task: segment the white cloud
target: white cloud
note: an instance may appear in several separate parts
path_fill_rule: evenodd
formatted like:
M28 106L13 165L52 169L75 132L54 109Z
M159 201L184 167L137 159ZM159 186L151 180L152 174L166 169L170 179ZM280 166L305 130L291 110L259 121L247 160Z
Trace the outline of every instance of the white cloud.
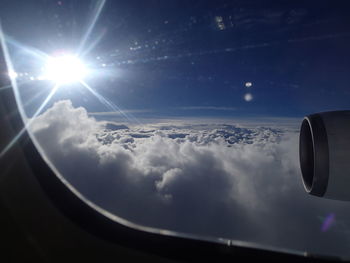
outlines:
M74 108L70 101L60 101L33 122L32 130L48 156L62 174L79 190L88 198L108 210L137 223L180 231L207 235L227 237L296 249L309 249L317 251L327 246L326 251L332 251L337 248L329 243L318 231L321 227L318 217L328 213L330 208L335 213L345 208L346 204L322 200L307 196L302 189L298 163L298 133L288 128L251 127L247 128L223 124L157 124L141 125L129 127L116 125L117 129L106 129L106 123L97 121L87 113L84 108ZM315 243L309 240L320 239Z

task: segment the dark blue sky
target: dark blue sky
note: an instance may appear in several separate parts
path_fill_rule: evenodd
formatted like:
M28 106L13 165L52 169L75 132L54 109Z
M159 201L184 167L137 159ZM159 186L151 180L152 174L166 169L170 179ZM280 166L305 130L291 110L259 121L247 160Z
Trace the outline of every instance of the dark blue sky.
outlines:
M350 19L345 5L328 1L266 1L231 1L151 1L107 1L97 22L85 46L85 51L94 41L101 39L83 59L97 72L86 81L105 97L125 109L147 110L143 116L201 116L224 117L268 116L299 117L312 112L350 108L350 90L348 85L350 78ZM36 48L50 54L63 50L76 50L91 20L97 1L47 1L25 1L19 5L14 1L1 1L0 15L5 32L20 43ZM55 100L70 98L76 106L82 105L90 111L109 111L83 88L64 87L55 95ZM22 92L25 102L41 90L46 90L27 107L31 113L49 92L45 83L30 83ZM29 64L35 64L32 57L18 54L18 48L11 48L16 69L28 71ZM248 102L243 98L249 92L253 99ZM249 89L245 85L246 81L253 84Z

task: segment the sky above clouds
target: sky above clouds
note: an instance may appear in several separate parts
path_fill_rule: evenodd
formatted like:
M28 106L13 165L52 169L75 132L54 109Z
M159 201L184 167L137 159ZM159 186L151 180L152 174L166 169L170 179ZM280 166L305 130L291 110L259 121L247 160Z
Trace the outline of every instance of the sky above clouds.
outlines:
M305 2L285 1L284 5L270 0L265 6L258 1L165 1L155 0L143 1L106 1L96 21L96 12L104 1L74 1L28 0L18 5L17 1L3 0L0 4L0 13L4 30L11 40L9 46L15 70L22 74L18 80L25 82L40 71L39 60L18 47L30 47L50 55L66 52L75 53L81 43L85 43L81 57L95 73L88 76L86 81L101 94L125 110L138 111L141 117L159 116L264 117L301 117L314 112L349 108L350 95L347 84L350 80L348 72L350 54L348 49L350 38L349 26L350 22L346 6L330 1L309 1ZM68 99L92 112L109 111L94 96L78 85L72 85L56 92L55 100ZM25 107L29 115L42 103L49 92L50 82L29 81L20 93L24 101L34 100Z

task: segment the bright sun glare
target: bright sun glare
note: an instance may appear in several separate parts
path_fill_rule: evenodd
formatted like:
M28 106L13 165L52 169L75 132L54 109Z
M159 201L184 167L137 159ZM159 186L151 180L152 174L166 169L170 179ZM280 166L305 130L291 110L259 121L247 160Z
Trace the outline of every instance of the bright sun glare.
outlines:
M87 74L87 70L85 66L82 61L77 58L78 57L65 55L63 56L55 57L51 57L48 59L44 68L44 78L50 80L54 81L60 84L65 84L82 81Z

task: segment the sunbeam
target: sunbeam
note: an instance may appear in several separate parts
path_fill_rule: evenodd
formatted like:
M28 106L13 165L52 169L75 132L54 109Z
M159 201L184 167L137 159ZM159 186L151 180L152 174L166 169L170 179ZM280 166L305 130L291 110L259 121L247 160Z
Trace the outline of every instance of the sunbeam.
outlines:
M21 137L24 133L30 126L35 119L41 112L55 94L59 87L60 86L56 84L52 89L51 91L44 101L36 111L31 119L26 118L24 126L18 133L6 146L0 153L0 158L2 158L14 145Z
M28 118L24 111L22 106L23 104L19 92L17 83L16 78L10 76L11 85L10 85L13 89L16 101L17 102L20 115L24 118L25 125L18 133L6 146L0 153L0 158L2 158L13 146L19 139L30 125L36 116L38 116L42 110L53 96L58 88L58 84L53 88L48 96L45 100L40 106L35 113L33 117L28 122ZM15 72L8 50L6 42L7 42L5 35L3 31L1 23L0 24L0 39L1 47L3 51L8 72ZM20 47L24 48L21 44Z
M6 65L8 72L15 72L11 59L6 42L5 34L4 34L1 22L0 23L0 40L1 46L4 56ZM22 105L22 101L20 96L19 93L16 78L10 77L11 85L13 88L15 98L19 106L20 105ZM19 111L21 115L26 117L26 115L22 107L20 106L19 107Z
M13 88L12 87L12 86L13 85L10 84L6 85L2 87L0 87L0 92L6 90ZM24 85L30 82L31 81L23 81L18 83L17 84L18 88L19 87Z
M80 55L84 48L87 40L88 40L96 24L104 6L106 2L106 0L102 0L98 1L95 7L95 8L91 23L89 25L80 43L79 47L77 51L78 56Z
M119 113L129 121L140 123L137 119L126 113L113 103L104 97L86 83L83 78L87 75L87 69L81 60L79 54L86 55L98 45L105 33L104 31L91 43L85 48L105 5L106 0L99 0L96 4L93 13L92 18L82 39L78 48L75 56L71 56L67 55L59 57L51 56L39 50L32 47L26 46L10 37L4 34L0 23L0 33L1 47L4 53L5 60L11 83L8 85L0 87L0 91L6 90L12 88L13 90L20 114L24 122L24 127L18 133L6 146L0 153L0 158L4 156L14 145L31 125L38 115L40 115L56 93L60 86L73 82L79 82L104 105L112 111ZM24 110L24 106L29 104L44 93L39 91L33 99L29 100L24 104L20 95L19 86L28 81L19 82L17 78L23 74L15 71L8 49L9 45L24 53L28 54L42 63L41 67L36 68L32 70L42 70L41 75L35 76L29 76L30 80L50 80L55 82L54 86L43 102L36 110L33 116L29 118Z
M108 108L114 112L118 112L126 118L127 120L137 122L135 123L139 123L139 121L134 117L126 113L116 105L108 100L89 86L86 82L82 81L79 82L88 90L103 104Z
M105 29L103 32L99 34L99 35L86 49L82 51L80 57L84 57L92 51L100 42L106 33Z
M44 94L46 90L42 89L29 99L27 100L26 101L23 105L23 109L24 108L32 104L33 102Z
M36 118L41 112L43 109L48 103L55 94L58 89L61 86L58 84L56 84L52 89L49 94L44 101L37 110L32 117L31 120Z
M47 60L50 57L47 54L39 50L32 47L29 47L22 44L10 37L6 35L6 36L4 35L6 42L7 43L23 51L40 60L43 61Z

